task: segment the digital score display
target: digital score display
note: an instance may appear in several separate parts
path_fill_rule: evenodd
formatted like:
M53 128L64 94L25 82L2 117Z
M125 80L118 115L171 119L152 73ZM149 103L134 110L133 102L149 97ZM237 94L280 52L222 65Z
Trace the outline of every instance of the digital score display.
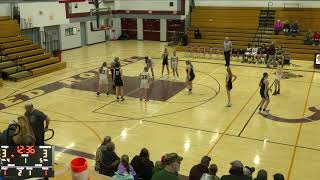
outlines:
M26 178L35 177L53 177L54 173L53 164L54 164L53 160L54 146L1 146L0 152L1 158L1 163L0 161L1 168L1 172L0 176L9 177L22 177Z

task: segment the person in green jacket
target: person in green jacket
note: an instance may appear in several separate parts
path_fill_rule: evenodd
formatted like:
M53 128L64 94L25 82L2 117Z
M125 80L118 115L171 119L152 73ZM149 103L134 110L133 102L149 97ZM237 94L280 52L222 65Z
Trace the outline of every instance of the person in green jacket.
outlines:
M181 162L183 159L182 157L175 153L170 153L165 155L164 165L164 169L154 174L151 180L179 180L178 173L179 169L180 171L180 166Z

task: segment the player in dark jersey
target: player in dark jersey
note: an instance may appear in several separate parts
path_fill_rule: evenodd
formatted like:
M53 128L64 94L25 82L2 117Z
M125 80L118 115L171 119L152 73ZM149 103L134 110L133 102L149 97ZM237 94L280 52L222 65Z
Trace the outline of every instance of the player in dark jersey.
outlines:
M187 69L186 67L187 77L186 82L188 90L190 91L188 93L189 95L192 94L192 81L193 81L195 77L194 70L193 66L190 60L188 60L187 62L186 60Z
M163 53L162 56L163 59L162 64L162 77L163 75L163 74L165 66L166 66L167 72L169 77L169 72L168 59L169 53L167 49L168 48L165 48Z
M268 73L266 72L264 73L263 74L263 78L261 79L259 84L260 88L260 94L262 99L261 100L259 108L259 113L263 114L264 115L268 115L267 109L268 105L270 102L269 96L268 92L273 90L270 87L269 89Z
M230 67L227 67L226 82L226 89L228 98L228 102L226 106L227 107L231 107L231 98L230 94L233 87L232 83L237 79L237 75L236 77L232 72Z
M119 96L119 92L120 90L121 100L121 101L124 101L125 100L123 96L123 72L121 68L120 67L120 62L116 62L115 65L113 80L114 84L116 87L116 91L117 101L119 101L120 100Z

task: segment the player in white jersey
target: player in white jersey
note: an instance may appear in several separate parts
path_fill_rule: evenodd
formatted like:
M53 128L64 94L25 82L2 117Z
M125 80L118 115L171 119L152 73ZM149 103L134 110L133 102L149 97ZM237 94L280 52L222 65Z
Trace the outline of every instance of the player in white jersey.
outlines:
M176 75L179 79L178 66L178 58L176 54L176 51L173 51L173 55L171 59L171 66L173 73L174 80L176 77Z
M149 70L150 69L152 74L153 80L154 78L154 70L153 69L154 65L153 61L151 57L146 56L145 58L145 62L148 69Z
M144 97L145 101L148 101L148 95L149 83L150 75L148 71L148 67L144 67L144 71L140 73L139 77L141 81L140 84L140 91L141 93L140 100L141 102Z
M283 70L281 62L281 60L279 60L275 63L277 63L277 69L275 75L276 76L275 81L275 90L273 94L274 95L280 94L280 80L282 79L283 75Z
M108 79L108 69L107 64L105 61L99 69L99 81L97 93L97 96L99 96L101 92L101 90L105 85L106 90L106 94L109 95L109 91L108 84L109 84Z

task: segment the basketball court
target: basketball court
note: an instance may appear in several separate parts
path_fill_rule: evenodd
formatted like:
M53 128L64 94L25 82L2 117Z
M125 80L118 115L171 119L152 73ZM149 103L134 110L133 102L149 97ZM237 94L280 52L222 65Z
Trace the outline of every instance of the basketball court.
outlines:
M166 43L146 41L113 41L62 52L62 56L68 68L21 82L5 82L4 87L0 89L0 125L1 129L7 128L8 120L16 118L24 113L24 104L31 101L38 109L46 113L51 119L50 128L55 130L54 138L46 142L56 146L55 160L57 164L56 179L66 171L65 165L73 158L80 155L86 157L93 169L95 152L105 135L111 136L116 145L116 151L118 155L127 154L131 157L139 153L141 147L149 148L153 162L159 160L164 153L175 152L184 157L180 173L187 176L191 167L199 162L202 156L208 154L219 167L218 175L228 174L229 162L236 159L243 161L245 165L267 169L270 177L278 171L293 180L302 179L310 180L319 178L315 172L319 169L320 151L320 142L319 138L320 118L320 76L319 71L314 71L312 62L297 61L295 67L285 67L285 71L288 78L281 81L281 95L271 96L270 115L264 116L258 113L257 108L260 101L259 88L258 84L264 72L273 73L275 69L268 69L258 65L248 65L240 63L235 58L231 61L233 73L238 76L232 91L232 108L225 107L227 100L225 86L225 77L226 71L222 57L215 56L210 59L192 58L186 58L183 53L177 53L180 58L179 67L180 76L179 80L174 81L172 75L161 77L161 55ZM118 56L121 60L125 78L125 102L117 102L113 91L109 96L104 95L96 96L97 70L104 60L110 63L113 58ZM138 75L143 69L145 55L151 56L155 63L155 79L152 85L149 102L139 101L139 86ZM195 69L196 78L194 82L194 91L192 95L188 95L184 82L186 77L184 60L191 59ZM270 75L270 83L274 81L274 75Z

